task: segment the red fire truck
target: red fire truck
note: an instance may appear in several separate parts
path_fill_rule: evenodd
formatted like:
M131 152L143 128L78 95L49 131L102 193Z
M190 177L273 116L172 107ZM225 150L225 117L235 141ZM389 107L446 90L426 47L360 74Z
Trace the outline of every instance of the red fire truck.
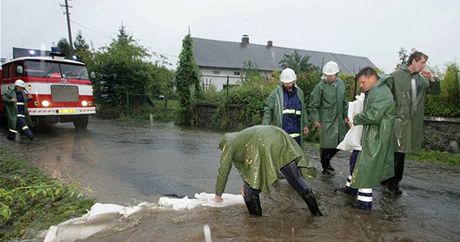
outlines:
M0 92L2 96L9 88L14 88L14 82L18 79L22 79L26 85L26 91L32 99L28 104L28 110L33 121L37 123L44 122L48 123L67 122L73 122L76 129L85 129L88 124L88 116L96 113L96 109L93 103L93 91L86 67L84 63L72 60L65 59L59 56L50 56L48 57L41 56L37 57L20 57L4 63L2 65L0 81ZM0 115L5 115L3 102L0 105Z

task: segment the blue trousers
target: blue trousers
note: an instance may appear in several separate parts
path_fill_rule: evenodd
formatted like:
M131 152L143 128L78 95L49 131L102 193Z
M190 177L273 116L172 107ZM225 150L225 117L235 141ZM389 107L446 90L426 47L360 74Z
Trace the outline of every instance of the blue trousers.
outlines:
M17 133L22 131L25 135L31 139L33 138L33 134L29 127L28 126L26 121L25 118L21 117L18 117L17 119L16 126L16 130L11 129L10 128L7 137L10 140L15 140L16 136Z
M351 155L350 158L349 166L350 170L350 174L348 177L346 184L346 192L353 195L357 196L358 203L358 207L361 209L368 210L372 209L372 189L368 188L362 188L358 189L352 188L350 187L353 171L360 151L356 150L353 150Z

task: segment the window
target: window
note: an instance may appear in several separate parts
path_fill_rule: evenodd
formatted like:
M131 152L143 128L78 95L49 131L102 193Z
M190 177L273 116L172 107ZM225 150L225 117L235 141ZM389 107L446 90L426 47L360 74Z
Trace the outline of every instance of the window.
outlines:
M2 76L3 78L7 78L9 75L8 76L10 69L9 71L9 66L11 65L4 65L3 68Z
M19 77L23 76L24 73L21 74L17 72L18 65L19 67L20 65L23 69L22 62L15 62L13 66L12 64L11 76L12 75L14 74L15 77Z
M70 64L66 64L62 63L60 64L62 73L64 78L73 79L82 79L86 80L90 79L88 77L87 69L85 67L85 66Z
M239 76L240 74L240 72L234 72L234 75Z
M215 70L214 69L213 74L220 74L220 71Z
M58 63L53 62L35 61L25 61L24 63L25 75L30 76L38 77L59 78L61 77L60 70Z
M68 63L47 62L41 61L24 61L25 74L29 76L41 77L50 78L60 78L62 77L70 79L80 79L89 80L88 74L87 70L85 66Z

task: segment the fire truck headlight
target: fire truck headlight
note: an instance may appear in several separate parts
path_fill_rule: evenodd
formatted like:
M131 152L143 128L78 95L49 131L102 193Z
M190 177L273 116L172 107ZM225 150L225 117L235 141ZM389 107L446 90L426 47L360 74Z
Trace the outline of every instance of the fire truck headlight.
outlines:
M39 105L39 101L34 101L34 106L38 107Z
M82 106L86 107L88 104L88 102L84 100L81 102Z
M42 106L44 107L48 107L50 104L50 102L46 100L42 101Z

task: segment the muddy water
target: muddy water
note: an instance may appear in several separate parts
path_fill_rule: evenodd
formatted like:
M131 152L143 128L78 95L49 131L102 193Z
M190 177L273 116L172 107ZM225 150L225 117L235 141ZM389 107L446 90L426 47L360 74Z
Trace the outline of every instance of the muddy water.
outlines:
M320 176L311 183L325 217L311 218L302 200L282 180L270 196L261 197L264 216L260 218L249 217L244 206L220 208L202 208L179 212L154 210L114 222L109 230L91 237L90 241L204 241L203 226L208 223L214 241L460 241L460 167L437 165L408 161L402 186L405 191L402 197L395 198L377 188L374 193L374 210L370 213L358 211L349 206L354 200L345 195L333 193L333 189L344 184L347 175L349 154L341 151L333 161L337 171L335 178ZM182 129L172 124L157 123L153 124L125 125L93 119L88 130L83 132L76 132L71 125L60 124L50 129L40 129L34 142L23 140L11 144L2 138L0 144L16 152L22 151L24 157L41 167L50 174L65 181L79 182L89 196L94 196L98 202L134 205L141 201L156 202L158 197L165 194L192 195L196 192L212 192L220 153L217 146L221 134L203 131ZM234 171L230 176L226 192L238 193L241 181ZM308 147L306 151L319 169L317 150Z

